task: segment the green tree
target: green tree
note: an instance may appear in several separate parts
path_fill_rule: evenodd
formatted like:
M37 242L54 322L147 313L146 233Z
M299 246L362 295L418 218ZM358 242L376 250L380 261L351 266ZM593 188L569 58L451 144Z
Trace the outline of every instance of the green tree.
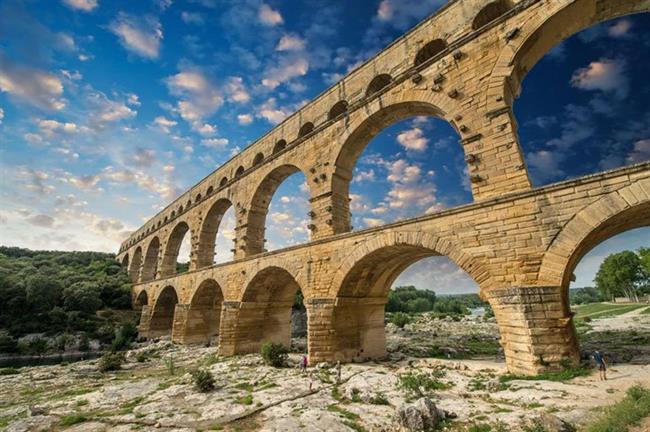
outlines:
M97 311L102 306L102 302L99 296L99 290L92 284L88 282L79 282L67 288L63 291L64 305L66 310L83 312L91 314Z
M62 289L61 284L54 278L40 274L36 274L27 279L26 294L27 300L33 309L39 312L43 312L51 310L60 301Z
M625 296L638 301L637 287L642 283L644 278L641 260L638 255L631 251L624 251L619 253L611 254L604 260L599 269L594 280L598 289L604 298L612 300L615 296Z
M650 247L643 247L638 250L638 253L640 260L643 273L643 277L642 284L644 293L650 293Z

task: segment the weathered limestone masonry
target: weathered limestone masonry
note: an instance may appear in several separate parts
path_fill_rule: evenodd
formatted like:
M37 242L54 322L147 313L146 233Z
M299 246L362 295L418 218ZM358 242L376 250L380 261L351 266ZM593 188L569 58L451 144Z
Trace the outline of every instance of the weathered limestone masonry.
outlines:
M121 247L117 258L127 266L134 283L134 305L142 307L141 335L151 337L172 333L173 340L183 343L205 343L218 334L221 353L229 354L256 351L264 341L289 342L291 303L296 290L302 290L308 311L308 345L310 361L360 360L384 356L384 307L390 285L404 268L425 256L446 255L478 282L482 296L493 304L510 372L535 373L578 358L577 342L568 303L568 285L575 265L596 243L625 230L650 224L650 163L646 163L536 189L531 186L519 143L512 105L527 72L553 46L578 31L611 18L650 10L650 0L455 0L417 26L190 189L133 234ZM413 115L437 116L451 123L460 136L471 179L474 203L387 226L351 233L348 190L356 160L370 140L385 127ZM299 170L305 174L310 191L311 242L267 254L264 248L265 220L271 198L282 181ZM215 238L222 216L232 205L236 214L235 261L213 265ZM190 233L192 248L189 273L175 275L179 248L185 234Z

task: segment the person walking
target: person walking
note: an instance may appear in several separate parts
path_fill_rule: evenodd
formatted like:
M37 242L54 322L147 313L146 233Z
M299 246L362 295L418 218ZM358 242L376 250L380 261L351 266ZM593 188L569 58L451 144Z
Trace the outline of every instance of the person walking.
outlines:
M607 366L604 358L602 354L597 349L593 352L592 356L599 370L599 379L602 380L607 380L606 372L607 368Z
M300 369L302 374L304 374L306 370L308 363L308 359L306 355L303 355L299 364Z

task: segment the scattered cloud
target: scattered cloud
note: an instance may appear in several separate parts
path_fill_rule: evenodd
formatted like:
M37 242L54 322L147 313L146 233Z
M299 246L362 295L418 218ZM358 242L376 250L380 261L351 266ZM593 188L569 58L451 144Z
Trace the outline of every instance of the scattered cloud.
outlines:
M141 17L134 16L121 12L115 20L110 24L109 28L119 39L124 48L133 53L139 56L150 59L157 59L159 56L160 48L163 37L162 27L158 19L151 16Z
M168 134L170 133L171 128L177 125L177 122L173 120L168 119L163 116L159 116L154 119L153 124L162 131Z
M249 101L251 97L246 88L241 77L236 76L230 78L227 82L225 86L225 91L228 95L228 99L233 102L240 103L245 103Z
M90 12L98 6L98 0L63 0L63 3L67 6L73 9L80 10L84 12Z
M624 60L601 59L601 60L590 63L587 67L579 69L572 75L571 82L571 86L585 90L598 90L614 94L617 98L622 99L626 97L628 93L628 80L625 73L626 65Z
M629 36L632 26L632 22L628 19L621 19L609 27L607 31L609 36L615 38L623 38Z
M165 79L167 86L171 94L179 97L176 107L177 113L195 129L199 129L203 126L202 119L213 114L222 105L224 100L222 95L218 88L208 80L202 72L196 69L187 69Z
M225 138L208 138L210 139L205 139L201 140L201 144L204 146L217 149L222 149L226 147L229 143L229 140Z
M424 135L422 129L418 128L413 128L402 132L397 136L397 140L399 144L408 150L423 151L427 149L428 139Z
M281 38L276 47L276 51L295 51L304 50L306 46L306 41L298 36L291 34L286 34Z
M258 18L261 23L268 26L274 26L282 24L284 21L282 16L279 11L273 9L268 5L266 3L262 3L258 10Z
M527 157L528 164L534 171L535 176L544 182L559 178L565 174L562 168L560 167L565 158L561 152L557 151L540 150L528 154Z
M650 139L644 139L634 143L633 149L627 157L627 161L630 163L637 163L644 162L650 160Z
M272 124L277 124L284 120L290 113L291 115L291 110L285 107L278 107L277 102L275 98L268 98L258 109L258 116L267 120Z
M31 224L37 226L41 227L50 228L54 225L55 220L51 216L43 214L39 214L27 218L26 221Z
M194 12L190 12L182 11L181 14L181 19L187 24L201 25L205 24L205 20L202 14L200 13Z
M45 110L61 110L66 107L66 102L63 96L64 88L60 79L55 75L45 71L15 64L4 57L0 51L0 92L6 92L20 100Z
M248 114L239 114L237 117L239 124L244 125L248 125L252 123L253 122L253 118L252 115Z
M295 58L291 57L283 57L278 64L267 69L262 80L262 85L271 90L273 90L283 83L288 81L294 78L306 75L309 70L309 63L307 59L303 57L299 57Z

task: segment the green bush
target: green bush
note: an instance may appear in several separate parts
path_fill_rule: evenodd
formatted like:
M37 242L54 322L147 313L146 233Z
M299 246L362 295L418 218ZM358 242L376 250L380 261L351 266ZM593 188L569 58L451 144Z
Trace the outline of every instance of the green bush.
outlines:
M82 415L78 415L74 414L76 415L69 415L65 416L61 419L60 424L62 426L70 426L81 423L85 422L89 419L88 418Z
M440 381L439 378L443 377L445 374L444 370L439 369L431 372L408 372L398 376L398 387L406 393L407 397L414 398L419 398L425 396L430 392L434 390L441 390L449 388L451 384Z
M396 312L391 316L390 321L391 323L400 328L402 328L407 324L411 322L411 318L408 314L401 312Z
M371 404L378 405L390 405L390 404L385 394L381 393L376 393L376 394L372 396L369 400L370 405Z
M636 385L629 388L626 393L626 397L619 402L605 409L601 416L596 422L589 425L585 430L588 432L627 432L630 425L636 424L642 419L650 415L650 390L639 385Z
M90 350L90 345L88 335L85 333L83 333L80 338L79 343L78 349L83 352L86 352Z
M2 368L4 369L0 369L0 376L7 375L15 375L20 373L20 371L18 369L14 368Z
M98 367L101 372L115 371L120 369L125 360L123 353L116 353L110 352L105 354L101 357L99 362Z
M288 354L289 350L285 346L281 344L271 342L267 342L262 345L261 350L261 355L265 363L274 367L281 367L285 365L288 358Z
M146 353L142 352L139 352L136 356L136 361L140 363L142 363L146 361L147 360L147 356Z
M4 334L0 334L0 353L16 353L18 350L18 343L12 336L2 333Z
M213 374L209 370L205 369L198 369L192 373L193 381L196 388L201 392L207 392L212 391L215 387L215 380Z

